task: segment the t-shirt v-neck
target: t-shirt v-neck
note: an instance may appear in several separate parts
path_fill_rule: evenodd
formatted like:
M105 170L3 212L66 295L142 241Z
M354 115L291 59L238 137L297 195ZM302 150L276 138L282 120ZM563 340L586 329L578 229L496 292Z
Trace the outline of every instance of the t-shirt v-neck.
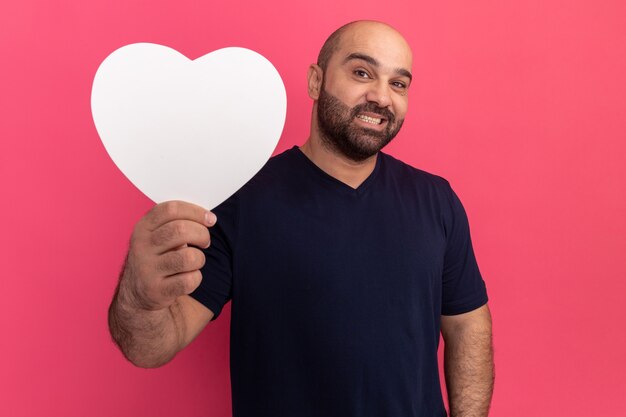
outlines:
M365 194L377 177L380 170L381 161L382 159L380 154L377 154L375 166L373 170L365 180L356 188L354 188L329 174L322 169L306 156L298 146L292 146L291 152L304 161L307 170L323 180L325 185L332 188L338 192L357 197Z

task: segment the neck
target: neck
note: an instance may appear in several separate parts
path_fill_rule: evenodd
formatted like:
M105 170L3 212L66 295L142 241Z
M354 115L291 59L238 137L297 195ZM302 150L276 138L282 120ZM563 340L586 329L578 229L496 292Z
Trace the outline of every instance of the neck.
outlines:
M349 186L355 189L367 179L374 169L376 164L377 154L363 161L356 162L347 158L342 154L335 150L325 146L318 134L312 134L300 149L311 161L326 173Z

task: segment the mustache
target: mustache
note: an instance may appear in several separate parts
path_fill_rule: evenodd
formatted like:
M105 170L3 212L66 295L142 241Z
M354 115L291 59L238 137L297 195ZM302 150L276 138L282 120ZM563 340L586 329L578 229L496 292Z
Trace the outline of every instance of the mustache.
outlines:
M359 113L368 112L379 114L389 122L392 123L395 121L395 115L391 111L386 108L380 108L377 104L370 102L358 105L353 108L351 114L352 118L356 117Z

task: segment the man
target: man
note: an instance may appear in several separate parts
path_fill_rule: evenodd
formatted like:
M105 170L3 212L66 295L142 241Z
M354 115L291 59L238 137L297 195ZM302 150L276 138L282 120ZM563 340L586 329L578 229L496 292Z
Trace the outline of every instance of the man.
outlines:
M493 377L490 318L485 288L473 254L467 221L459 200L444 179L413 168L379 151L397 134L406 115L413 54L400 33L380 22L360 21L339 28L323 46L317 63L308 70L308 93L314 101L310 136L305 144L273 158L248 184L214 211L218 216L192 204L173 202L159 204L138 222L132 235L128 257L109 313L110 331L127 358L139 367L157 367L167 362L194 339L209 322L218 316L224 304L232 299L231 368L234 416L344 416L446 416L439 386L437 351L440 330L445 340L445 370L451 416L487 416L491 396Z

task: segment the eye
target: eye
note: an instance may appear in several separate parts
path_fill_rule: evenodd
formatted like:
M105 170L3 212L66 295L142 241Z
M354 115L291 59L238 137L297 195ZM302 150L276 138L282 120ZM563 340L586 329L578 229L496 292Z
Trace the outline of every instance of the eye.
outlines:
M352 72L358 77L361 78L371 78L368 72L362 69L357 69Z
M406 90L408 87L409 86L405 83L400 81L395 81L391 84L396 88L402 90Z

